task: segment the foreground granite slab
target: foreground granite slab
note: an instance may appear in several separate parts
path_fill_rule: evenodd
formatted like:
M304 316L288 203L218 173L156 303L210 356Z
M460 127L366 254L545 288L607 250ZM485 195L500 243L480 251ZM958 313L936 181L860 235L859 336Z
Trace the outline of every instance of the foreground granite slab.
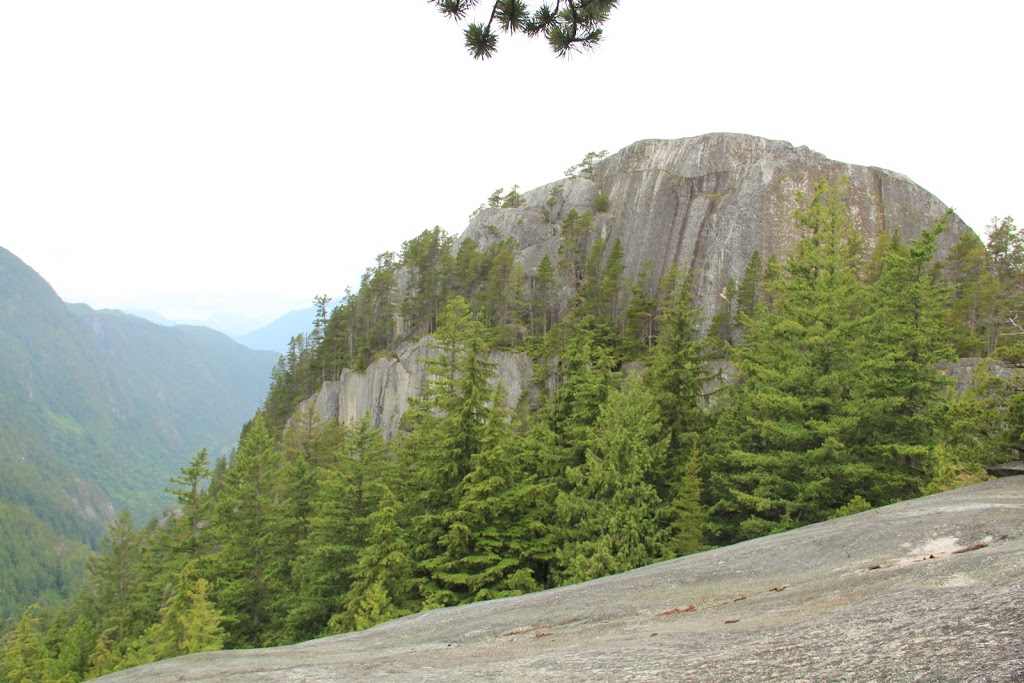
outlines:
M1023 681L1024 672L1024 476L993 481L663 563L583 584L520 597L422 613L360 632L280 648L198 654L105 676L104 681L535 681Z

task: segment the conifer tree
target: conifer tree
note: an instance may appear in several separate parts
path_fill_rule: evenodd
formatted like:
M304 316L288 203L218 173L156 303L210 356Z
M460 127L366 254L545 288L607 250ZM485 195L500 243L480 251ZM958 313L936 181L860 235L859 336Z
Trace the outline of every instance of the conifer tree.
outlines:
M180 474L171 478L171 482L181 488L168 488L167 491L176 497L181 511L181 518L177 520L174 526L178 533L178 537L174 539L175 549L194 559L199 558L204 549L202 537L207 522L206 511L206 500L203 495L202 484L211 477L207 450L204 448L197 453L187 466L182 468Z
M114 626L102 631L97 640L95 647L89 657L89 671L88 678L93 678L105 675L132 665L125 662L124 651L127 645L117 639L117 630Z
M671 556L681 556L698 552L704 549L704 530L707 520L707 511L702 502L702 475L700 451L694 446L687 458L677 485L672 488L669 537L668 544Z
M541 464L543 476L563 487L566 468L579 465L583 462L590 428L596 422L601 409L618 376L614 369L617 362L610 350L600 343L591 327L589 318L579 319L573 318L560 327L565 336L564 347L557 351L557 363L554 376L555 388L539 412L554 439L556 448L546 456L546 462Z
M515 323L517 304L515 286L516 267L514 254L510 245L501 243L492 251L485 285L481 298L481 321L489 328L499 328Z
M537 590L540 586L533 573L550 556L550 538L542 505L546 497L544 489L511 444L512 438L503 404L504 387L499 384L492 400L492 409L480 449L470 457L470 470L457 487L455 507L442 515L446 531L440 542L440 554L424 562L437 582L465 601L488 599Z
M332 466L319 468L315 473L321 482L310 502L306 536L298 545L293 573L296 593L287 598L290 602L288 619L290 639L310 638L323 634L331 617L345 610L343 602L352 582L351 570L366 542L371 514L377 509L380 486L391 479L391 460L381 432L374 427L368 415L359 420L347 437L342 457Z
M704 403L706 387L717 375L710 368L711 343L700 335L699 314L693 305L690 278L681 278L659 322L660 331L650 362L649 370L644 374L644 382L654 394L661 423L675 463L677 453L679 463L685 462L691 445L708 429L709 422ZM675 481L677 472L666 473L665 481Z
M717 349L718 355L724 356L729 346L737 341L736 329L738 325L736 311L737 286L734 279L730 278L719 296L718 309L709 325L708 336L712 338Z
M702 546L705 511L701 504L701 468L702 452L708 445L707 433L713 424L708 409L706 391L719 374L711 369L712 342L699 334L699 314L692 302L690 278L680 278L674 297L662 316L659 336L643 381L652 394L667 447L663 469L656 473L655 480L660 496L671 504L671 544L675 555L694 552Z
M735 348L735 364L741 379L718 428L714 456L709 464L713 532L720 543L749 538L824 519L855 495L849 481L859 479L855 457L842 438L857 421L842 409L854 390L864 291L857 272L862 261L860 235L851 226L841 199L842 191L820 181L807 205L796 212L795 220L810 233L797 246L773 292L772 309L760 308L750 325L743 344Z
M420 398L411 401L405 424L412 430L404 440L402 449L411 478L412 491L408 501L413 524L412 537L414 557L421 562L440 553L439 543L445 532L444 513L457 507L457 487L471 469L471 457L480 450L490 411L492 364L486 359L487 349L484 326L473 315L464 299L455 296L448 304L431 348L436 355L427 359L429 378ZM457 596L428 578L422 589L428 604L448 604L459 601Z
M36 614L40 605L34 604L26 608L17 626L8 636L0 666L4 681L12 683L41 683L48 678L49 659L43 645L40 629L40 619Z
M744 275L736 291L736 308L737 322L739 314L744 314L749 317L753 315L761 296L762 280L762 261L760 252L755 249L745 270Z
M536 336L546 335L554 323L556 313L555 308L555 286L554 267L549 256L545 255L539 264L536 276L533 278L531 291L530 306L531 333Z
M630 300L625 316L625 345L627 354L634 357L640 356L642 352L653 346L656 339L656 322L659 312L658 303L651 280L654 263L647 259L633 284Z
M999 347L1024 347L1024 272L1024 234L1016 226L1010 216L999 220L994 218L988 227L988 238L987 247L998 289L998 295L995 316L989 335L989 352L994 354ZM1020 356L1019 349L1015 349L1010 352Z
M56 658L53 669L55 679L69 679L75 681L84 680L89 670L89 656L93 652L98 636L94 625L83 612L70 621L67 617L54 619L50 629L52 636L48 639L51 643Z
M406 538L406 530L401 526L400 515L401 506L390 486L383 480L373 484L377 489L377 508L367 518L368 532L350 572L351 584L344 597L344 610L331 615L328 626L331 631L363 630L379 623L411 613L417 607L414 577L414 565Z
M271 608L282 589L281 576L289 559L282 555L279 533L281 522L275 488L280 465L280 454L270 438L262 414L258 414L250 424L224 477L223 487L218 496L214 519L214 532L219 548L213 560L218 577L214 599L222 612L230 635L226 642L230 647L267 645L267 634L276 626Z
M142 555L143 541L139 533L135 530L129 509L125 509L119 515L103 539L100 554L89 563L89 569L92 597L99 613L99 621L104 629L109 629L114 640L125 641L139 634L148 623L145 606L138 601L138 591L142 578Z
M558 518L565 533L565 540L558 554L563 584L582 581L635 568L666 557L670 554L668 531L670 510L659 494L655 482L658 472L663 471L668 443L661 435L654 398L636 378L628 378L622 389L611 392L587 441L586 457L582 465L568 469L569 489L559 494L557 501Z
M149 628L143 636L143 643L137 656L138 664L188 654L223 649L225 637L221 624L222 617L209 598L210 584L199 575L196 559L187 563L175 577L172 592L160 610L160 620Z
M937 415L943 383L935 368L936 361L952 358L952 350L944 341L939 303L946 294L934 284L931 261L941 224L907 247L892 239L876 257L874 281L866 284L858 275L864 262L858 234L850 224L839 192L820 182L810 203L795 216L808 230L774 289L773 309L759 308L735 357L741 380L719 425L718 443L710 469L712 528L720 542L749 538L920 494L932 474L941 435Z
M409 332L418 335L433 333L436 328L438 316L449 293L451 270L451 249L455 239L436 226L430 230L426 230L416 238L404 243L400 260L411 276L410 291L403 300L401 312Z
M941 394L947 382L936 370L937 362L955 359L955 351L946 340L946 320L941 307L948 293L935 283L933 263L938 237L949 218L948 214L935 228L923 231L919 238L907 246L894 239L882 257L881 274L868 290L864 324L859 333L864 336L862 359L857 368L857 387L844 411L857 421L857 428L844 437L847 447L857 451L857 468L861 468L863 480L850 497L860 495L874 506L919 495L934 464L935 451L941 436Z
M950 300L947 314L952 341L960 357L984 356L990 352L990 343L995 340L996 321L999 293L999 285L986 248L977 235L970 231L964 233L948 254L943 263L943 275L950 288Z
M579 291L585 280L588 257L591 253L594 240L594 215L588 211L582 214L573 209L567 213L561 226L561 240L558 251L558 268L574 291Z
M612 329L617 332L621 329L624 316L624 306L623 301L625 297L623 285L623 276L625 271L624 260L624 251L621 241L617 238L613 243L603 274L601 282L601 301L605 317Z

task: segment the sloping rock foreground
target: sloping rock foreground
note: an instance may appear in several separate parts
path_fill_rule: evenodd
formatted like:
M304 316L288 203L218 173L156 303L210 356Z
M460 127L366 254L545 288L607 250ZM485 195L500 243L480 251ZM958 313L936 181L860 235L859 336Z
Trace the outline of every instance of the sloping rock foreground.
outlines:
M1022 681L1024 671L1024 477L1013 477L907 502L578 585L515 598L429 612L381 625L371 630L267 650L208 653L170 660L108 676L105 681L585 681Z

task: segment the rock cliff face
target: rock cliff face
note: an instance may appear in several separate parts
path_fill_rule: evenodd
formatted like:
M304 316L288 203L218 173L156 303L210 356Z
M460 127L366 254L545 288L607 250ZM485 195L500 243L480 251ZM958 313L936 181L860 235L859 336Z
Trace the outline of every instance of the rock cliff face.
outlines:
M419 395L427 376L426 360L436 354L430 347L431 337L425 337L413 343L402 345L394 356L378 359L362 373L345 368L339 380L325 382L320 391L300 406L298 414L303 414L311 404L321 420L334 419L342 423L351 424L369 413L375 425L381 427L388 439L395 435L410 398ZM532 377L532 361L525 354L503 351L493 351L489 360L495 364L494 384L500 381L506 386L507 406L513 406L530 384Z
M895 232L908 242L935 224L948 209L938 199L900 173L834 161L808 148L746 135L716 133L693 138L639 141L598 163L588 177L561 180L524 193L526 204L516 209L484 209L474 217L462 238L471 237L483 246L508 237L518 240L527 270L535 269L545 254L555 259L559 242L558 227L568 210L592 210L598 193L609 196L609 211L597 214L596 227L609 243L619 238L623 244L627 277L635 276L648 259L655 264L654 275L659 278L673 265L696 273L697 303L713 312L720 293L730 278L740 281L754 251L785 256L803 235L792 220L799 192L811 197L815 183L823 178L835 184L845 177L849 184L845 199L856 228L862 233L868 251L876 245L880 234ZM940 252L946 252L969 228L956 215L940 240ZM550 207L547 203L553 193L557 200Z
M1020 646L1024 632L1024 477L1010 477L869 511L576 585L517 597L421 613L362 631L281 648L198 654L120 672L100 680L145 682L314 681L749 681L859 682L864 681L1024 681Z
M784 142L737 134L710 134L694 138L640 141L599 162L585 177L563 179L524 193L524 205L508 209L486 208L477 213L460 239L474 238L482 248L511 236L521 245L520 260L531 273L546 255L555 260L560 242L559 227L569 210L592 211L599 193L609 197L609 210L596 214L596 229L610 243L622 240L627 278L634 278L648 259L654 263L653 275L659 279L673 265L695 273L696 302L712 313L729 278L740 281L754 251L784 257L803 235L792 220L799 192L810 197L815 183L823 178L834 184L848 178L846 201L853 220L870 251L883 233L896 232L907 242L934 225L948 210L939 200L903 175L879 168L858 166L830 160L819 153ZM375 423L393 435L409 396L416 394L425 376L419 359L430 351L422 340L400 348L395 357L376 361L364 373L346 372L339 382L330 382L312 399L323 418L351 421L370 411ZM497 355L499 377L508 389L511 403L530 382L532 367L526 358L506 353ZM949 249L969 228L955 214L940 240L940 253Z

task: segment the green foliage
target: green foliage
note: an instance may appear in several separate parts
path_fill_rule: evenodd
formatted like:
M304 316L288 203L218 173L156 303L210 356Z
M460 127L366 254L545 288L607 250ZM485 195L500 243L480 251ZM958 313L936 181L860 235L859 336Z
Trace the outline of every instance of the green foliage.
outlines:
M352 583L351 568L365 547L372 523L371 516L380 508L382 493L392 475L393 463L380 431L372 427L368 417L364 417L352 428L338 448L338 457L324 463L317 471L318 484L309 505L306 536L298 545L292 577L296 589L288 607L288 622L292 640L322 635L329 620L344 609L344 599Z
M412 295L403 300L401 310L408 330L417 335L430 334L436 329L437 319L450 290L450 269L451 251L455 238L436 227L403 244L401 263L410 270Z
M610 199L608 195L599 192L595 197L593 209L598 213L607 213L610 209Z
M196 559L185 565L175 578L173 591L160 610L160 620L145 631L142 643L135 655L136 662L141 663L188 654L222 649L225 641L225 634L221 625L222 617L210 600L210 584L199 575Z
M8 251L0 249L0 459L0 563L0 621L20 615L27 604L38 603L47 608L77 592L83 586L87 553L98 548L105 527L119 510L130 507L142 518L158 513L173 500L160 492L169 477L191 452L207 444L215 448L231 446L238 426L255 410L276 354L246 350L219 333L195 327L164 327L115 311L95 311L83 305L66 305L38 275Z
M545 521L546 513L544 502L548 497L548 487L540 483L527 458L528 454L514 446L506 417L500 406L504 396L504 387L499 385L492 400L492 411L478 451L470 457L470 470L456 488L456 505L442 516L446 531L440 540L441 553L423 563L435 581L465 601L516 595L541 588L536 575L544 573L541 568L552 552L551 534Z
M572 178L579 177L590 178L596 164L605 158L608 154L607 150L602 150L598 152L591 151L587 153L582 160L565 171L565 176Z
M555 271L554 266L546 254L539 264L536 276L531 280L530 287L529 320L531 334L542 337L548 333L555 321L557 310Z
M471 21L464 31L465 47L475 59L488 59L497 52L498 31L509 33L523 33L529 36L543 35L555 53L561 58L574 51L593 48L599 43L603 33L602 26L607 19L611 10L617 6L617 0L565 0L556 4L554 8L547 4L542 4L532 11L524 0L498 0L492 4L486 23ZM477 5L477 0L431 0L441 13L458 21L466 20L470 9Z
M586 212L581 215L574 209L569 211L561 225L561 238L558 251L558 269L566 277L573 288L578 291L585 278L587 262L596 239L593 234L594 222L594 217L592 213Z
M3 659L0 663L0 673L5 681L13 683L33 683L47 680L48 660L43 646L39 619L36 615L39 605L31 605L25 610L20 621L5 643Z
M557 555L563 582L571 583L628 570L669 556L667 506L657 492L656 477L664 469L669 443L662 437L653 395L637 380L627 380L622 389L611 393L588 437L584 462L567 471L569 488L559 493L557 503L558 520L565 538Z
M257 415L242 440L224 479L224 486L216 501L213 530L218 549L212 560L218 577L214 598L223 615L230 635L226 642L233 646L259 646L267 643L268 635L280 626L268 608L284 589L280 579L289 558L282 553L283 538L280 529L283 520L278 513L283 501L276 494L275 487L281 464L281 455L270 438L262 415Z
M932 282L930 263L940 226L907 247L894 242L882 257L881 273L871 286L861 280L863 257L858 234L851 227L838 190L821 182L807 205L795 217L808 230L774 288L773 308L758 307L743 342L733 355L741 381L724 412L715 437L715 453L710 465L710 503L716 540L729 542L825 519L859 498L874 506L917 495L926 487L940 437L941 378L933 364L952 355L941 334L940 292Z
M517 208L523 206L526 200L519 192L519 186L514 184L509 192L501 198L500 208Z
M145 625L146 617L145 608L136 601L143 576L143 544L141 535L134 527L129 510L125 510L120 514L103 539L102 552L89 563L90 591L97 604L102 606L105 617L102 623L103 628L111 630L112 634L122 639L136 635Z
M406 537L407 533L400 523L400 504L390 487L381 481L375 484L378 488L376 509L366 518L368 531L350 573L351 584L345 595L344 609L332 614L328 622L329 630L362 630L384 621L411 613L415 607L414 565Z
M944 279L948 282L950 301L947 311L948 327L951 331L951 339L960 357L985 356L996 347L998 326L997 315L1000 287L987 249L973 232L966 232L950 251L942 265Z

